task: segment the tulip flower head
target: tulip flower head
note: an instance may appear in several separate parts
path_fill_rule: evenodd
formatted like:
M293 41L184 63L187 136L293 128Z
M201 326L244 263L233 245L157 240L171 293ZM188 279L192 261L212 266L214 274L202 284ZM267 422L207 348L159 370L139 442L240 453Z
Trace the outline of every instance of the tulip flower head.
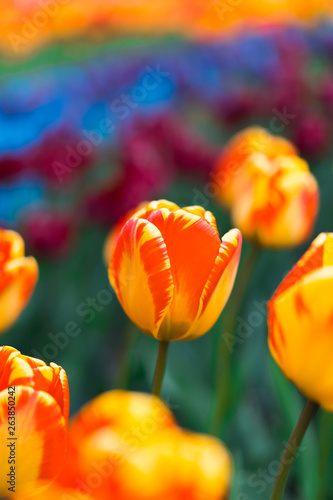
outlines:
M74 488L79 484L86 484L85 492L98 500L106 500L110 498L114 500L155 500L159 498L169 500L200 500L204 498L211 500L226 499L232 479L232 462L229 452L221 442L209 436L194 434L183 431L177 424L172 414L159 398L150 395L120 391L112 391L103 394L86 405L72 420L69 431L69 441L67 458L58 482L62 487Z
M259 127L251 127L237 134L230 142L221 154L214 172L214 176L220 201L231 210L232 223L240 229L244 237L251 240L257 245L272 248L292 247L304 243L311 235L317 215L319 202L319 192L317 183L306 162L297 156L297 150L290 142L283 138L269 134L266 130Z
M194 339L204 334L214 325L227 301L233 286L239 262L241 249L241 233L236 228L230 231L220 239L214 216L199 206L188 207L181 209L171 202L160 200L146 205L130 216L117 237L113 236L114 248L109 245L108 250L112 255L109 267L109 278L120 302L126 313L142 332L161 341Z
M309 249L281 283L268 304L268 324L269 332L268 343L272 356L287 378L291 380L307 398L319 404L328 411L333 411L333 384L331 354L333 350L333 338L332 334L333 320L333 233L322 233L313 242Z
M1 347L0 352L0 469L2 473L0 477L0 497L22 498L21 494L28 490L35 491L39 483L46 485L53 481L60 470L66 451L67 427L69 411L69 391L66 373L62 368L52 363L49 367L42 361L23 355L12 347ZM15 466L15 473L13 479L13 485L7 483L10 471L9 456ZM12 448L8 448L7 443L11 443ZM13 486L15 490L9 490L9 486Z
M260 153L255 153L244 162L242 172L234 183L235 195L235 200L231 209L232 222L241 230L244 237L254 241L261 246L275 248L291 247L304 243L311 235L317 215L319 202L319 192L317 183L306 162L296 156L278 156L273 160Z
M34 289L38 279L38 266L36 260L32 257L24 257L24 242L20 235L13 231L0 229L0 333L2 333L13 325L25 307Z
M254 153L260 153L266 156L270 160L281 155L297 155L297 151L291 142L281 137L272 135L266 130L260 127L249 127L236 134L229 142L223 150L219 157L214 170L214 175L219 193L219 199L227 207L231 207L238 194L234 184L242 174L244 162Z

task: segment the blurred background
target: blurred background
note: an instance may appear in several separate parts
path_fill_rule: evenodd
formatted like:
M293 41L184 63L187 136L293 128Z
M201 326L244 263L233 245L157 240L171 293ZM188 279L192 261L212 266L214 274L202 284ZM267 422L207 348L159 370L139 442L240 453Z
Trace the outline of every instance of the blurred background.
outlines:
M215 213L221 235L232 225L227 214L220 207L212 186L211 169L229 137L249 124L258 124L293 141L308 162L320 186L321 204L315 232L332 231L333 197L332 167L333 99L333 9L331 1L217 0L204 3L196 0L130 1L102 0L1 0L0 44L0 226L19 230L25 239L28 253L37 257L40 267L40 279L31 303L13 329L1 341L31 355L63 365L69 377L72 413L100 392L116 387L150 392L158 343L134 330L110 287L102 253L105 238L118 218L142 201L164 197L182 206L200 204ZM265 304L286 273L307 248L308 244L298 249L262 253L249 284L240 317L253 331L245 341L237 342L233 355L229 410L220 436L232 450L236 466L233 500L268 499L280 454L303 405L303 399L276 367L268 351ZM224 314L210 333L200 339L171 346L163 393L183 427L207 433L214 402L215 353ZM286 499L319 500L333 498L333 483L328 472L332 467L333 417L322 412L303 444L290 479ZM255 328L250 323L255 312L257 320Z

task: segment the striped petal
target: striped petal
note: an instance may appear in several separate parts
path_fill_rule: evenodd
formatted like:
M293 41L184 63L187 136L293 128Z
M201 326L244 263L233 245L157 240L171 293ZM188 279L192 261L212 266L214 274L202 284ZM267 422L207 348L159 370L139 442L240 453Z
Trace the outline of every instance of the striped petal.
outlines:
M276 248L294 246L302 243L310 237L316 220L319 204L319 192L317 183L313 175L309 172L300 170L289 172L281 176L277 183L272 187L269 195L271 200L275 197L280 197L280 201L277 206L272 208L271 212L272 216L258 220L257 227L257 236L259 240L263 245Z
M34 375L33 370L27 361L21 356L19 351L11 347L3 346L0 351L0 392L10 386L26 385L27 386L34 387Z
M53 363L49 367L47 366L37 367L33 370L34 374L35 386L38 390L46 392L52 396L57 402L67 423L69 416L69 393L67 376L65 371L59 366Z
M9 262L5 266L0 276L0 332L9 329L17 319L26 305L34 289L38 279L38 266L36 260L30 256L26 258L22 257Z
M175 204L166 200L161 199L161 200L140 203L139 206L125 214L110 232L106 240L103 251L104 260L107 266L109 265L113 252L115 248L118 237L123 227L130 218L134 217L144 219L148 219L148 218L154 210L157 210L165 208L171 211L175 211L179 209L178 205Z
M227 302L233 287L237 272L241 254L242 238L240 231L237 229L233 229L223 236L219 252L212 269L201 296L198 316L190 329L186 334L182 340L188 340L199 337L211 329L220 315Z
M149 219L160 231L165 242L171 266L171 270L175 287L173 300L166 316L161 326L158 338L162 340L178 340L189 330L190 326L197 316L200 305L200 298L219 251L220 241L216 232L206 220L182 210L171 212L159 210L152 213Z
M34 487L37 481L51 482L57 475L62 465L65 453L66 443L66 424L59 407L51 396L43 392L36 391L29 387L17 387L15 393L15 440L8 436L8 393L6 389L0 393L0 468L2 472L8 471L8 443L15 443L16 463L16 494L9 496L13 498L22 498L20 493ZM0 496L8 497L8 488L6 473L0 475Z
M0 272L3 267L5 263L13 259L23 257L24 255L24 242L21 236L17 233L13 231L0 229Z
M215 218L214 216L210 211L206 211L203 207L199 206L188 206L181 209L183 210L194 215L196 215L202 218L208 222L213 228L217 234L218 236L219 234Z
M273 357L286 376L310 399L316 401L329 411L333 411L333 375L331 367L331 354L333 350L333 339L332 335L333 323L332 300L333 278L333 266L327 266L315 270L307 274L295 284L291 286L269 303L268 311L269 337L268 341L270 350Z
M126 223L121 232L110 264L109 275L111 283L116 292L118 298L126 313L142 332L155 337L172 301L174 287L166 245L159 230L152 224L146 220L133 218Z
M272 298L269 302L269 304L274 301L277 297L300 280L305 275L321 267L329 265L333 265L333 233L320 233L314 240L307 251L305 253L283 280L275 292Z

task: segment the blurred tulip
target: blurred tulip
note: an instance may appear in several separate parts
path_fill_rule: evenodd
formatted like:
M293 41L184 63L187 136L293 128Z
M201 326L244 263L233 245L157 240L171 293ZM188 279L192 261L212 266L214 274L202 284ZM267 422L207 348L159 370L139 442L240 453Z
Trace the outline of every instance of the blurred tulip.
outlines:
M252 240L259 245L274 248L292 247L304 243L311 235L317 215L319 202L319 193L318 186L305 161L296 156L279 156L274 159L270 159L265 155L256 152L243 165L241 174L234 183L234 188L237 195L231 209L233 223L242 231L244 237Z
M258 112L258 100L253 89L241 88L239 89L233 89L224 96L222 96L214 106L215 111L220 119L228 125L233 125L248 119L254 111Z
M199 206L180 208L173 203L163 200L149 203L130 216L117 238L113 253L109 243L108 252L112 253L109 269L110 281L125 312L141 331L161 341L194 339L204 334L214 325L227 301L233 286L239 262L241 250L241 233L236 228L230 231L220 240L214 216Z
M44 207L40 209L26 210L22 218L21 227L22 233L28 246L34 253L55 258L65 256L70 252L73 242L75 229L73 217L69 214L50 209Z
M112 180L106 185L88 194L86 201L86 209L93 220L108 227L126 214L129 210L133 209L141 202L157 195L168 187L173 177L173 169L171 169L160 147L151 140L143 135L137 134L122 139L121 145L120 160L122 172L119 176Z
M328 121L322 116L318 114L310 114L299 118L295 124L294 135L294 140L301 153L306 156L312 156L325 155L330 145L330 139L332 131Z
M10 180L20 174L24 167L24 163L23 159L17 158L14 156L8 156L10 155L0 158L0 180L1 182L5 181Z
M91 495L98 500L106 500L110 498L114 500L155 500L159 498L166 500L217 500L226 499L230 487L232 475L232 461L229 453L221 442L211 437L193 434L184 431L177 425L171 412L158 398L143 394L118 391L112 391L101 395L86 405L73 419L70 426L68 452L63 471L58 480L61 485L70 488L76 488L79 495L85 494Z
M178 170L180 174L186 174L195 175L202 179L206 179L216 161L218 154L217 149L213 146L200 134L191 128L184 119L181 119L176 113L168 112L164 112L152 117L141 117L136 121L136 128L153 140L163 149L166 160L166 164L165 169L169 171L172 165Z
M19 234L13 231L0 229L0 333L2 333L14 324L27 304L38 280L38 266L36 260L32 257L24 257L24 244L23 240Z
M332 329L333 311L332 291L333 287L333 233L321 233L313 242L309 249L280 284L272 298L268 303L268 320L269 336L268 340L270 351L274 359L287 378L291 380L307 398L318 403L326 410L333 412L333 382L331 366L331 354L333 347Z
M13 442L13 454L15 458L15 495L9 489L8 478L6 474L10 472L8 460L10 449L4 445L0 449L0 465L2 473L0 479L0 493L1 497L22 498L21 493L31 489L35 490L39 482L46 484L54 480L62 465L66 449L66 430L69 412L69 391L66 373L62 368L53 363L49 366L37 359L22 355L19 351L7 346L0 348L0 440L1 444ZM11 432L9 428L13 410L14 418Z
M238 194L235 189L234 184L239 176L241 175L244 162L254 153L262 153L269 159L273 159L280 155L292 155L297 154L295 147L288 141L284 138L272 135L264 129L260 127L250 127L243 130L234 136L224 148L216 164L213 174L213 178L219 191L220 200L229 208Z
M61 129L57 129L46 135L40 143L33 147L26 159L27 164L54 187L62 188L66 184L77 182L78 176L86 169L93 164L96 159L97 153L96 147L92 141L87 139L85 136L81 136L67 127Z

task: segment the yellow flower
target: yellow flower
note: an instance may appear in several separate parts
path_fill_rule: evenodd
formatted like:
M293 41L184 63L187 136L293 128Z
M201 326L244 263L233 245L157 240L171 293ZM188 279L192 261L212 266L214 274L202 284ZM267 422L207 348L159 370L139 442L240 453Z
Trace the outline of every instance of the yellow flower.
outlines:
M162 200L147 204L131 215L119 233L110 237L114 244L108 247L108 251L111 255L109 270L110 281L125 312L141 331L162 341L194 339L204 334L214 325L227 301L233 286L239 262L241 249L241 232L236 229L231 230L220 239L214 216L201 207L195 206L181 209L175 204Z
M269 346L272 356L287 378L291 380L307 398L318 403L326 410L333 411L333 379L331 357L333 350L333 240L333 233L322 233L313 242L309 249L282 282L269 302L268 307Z

